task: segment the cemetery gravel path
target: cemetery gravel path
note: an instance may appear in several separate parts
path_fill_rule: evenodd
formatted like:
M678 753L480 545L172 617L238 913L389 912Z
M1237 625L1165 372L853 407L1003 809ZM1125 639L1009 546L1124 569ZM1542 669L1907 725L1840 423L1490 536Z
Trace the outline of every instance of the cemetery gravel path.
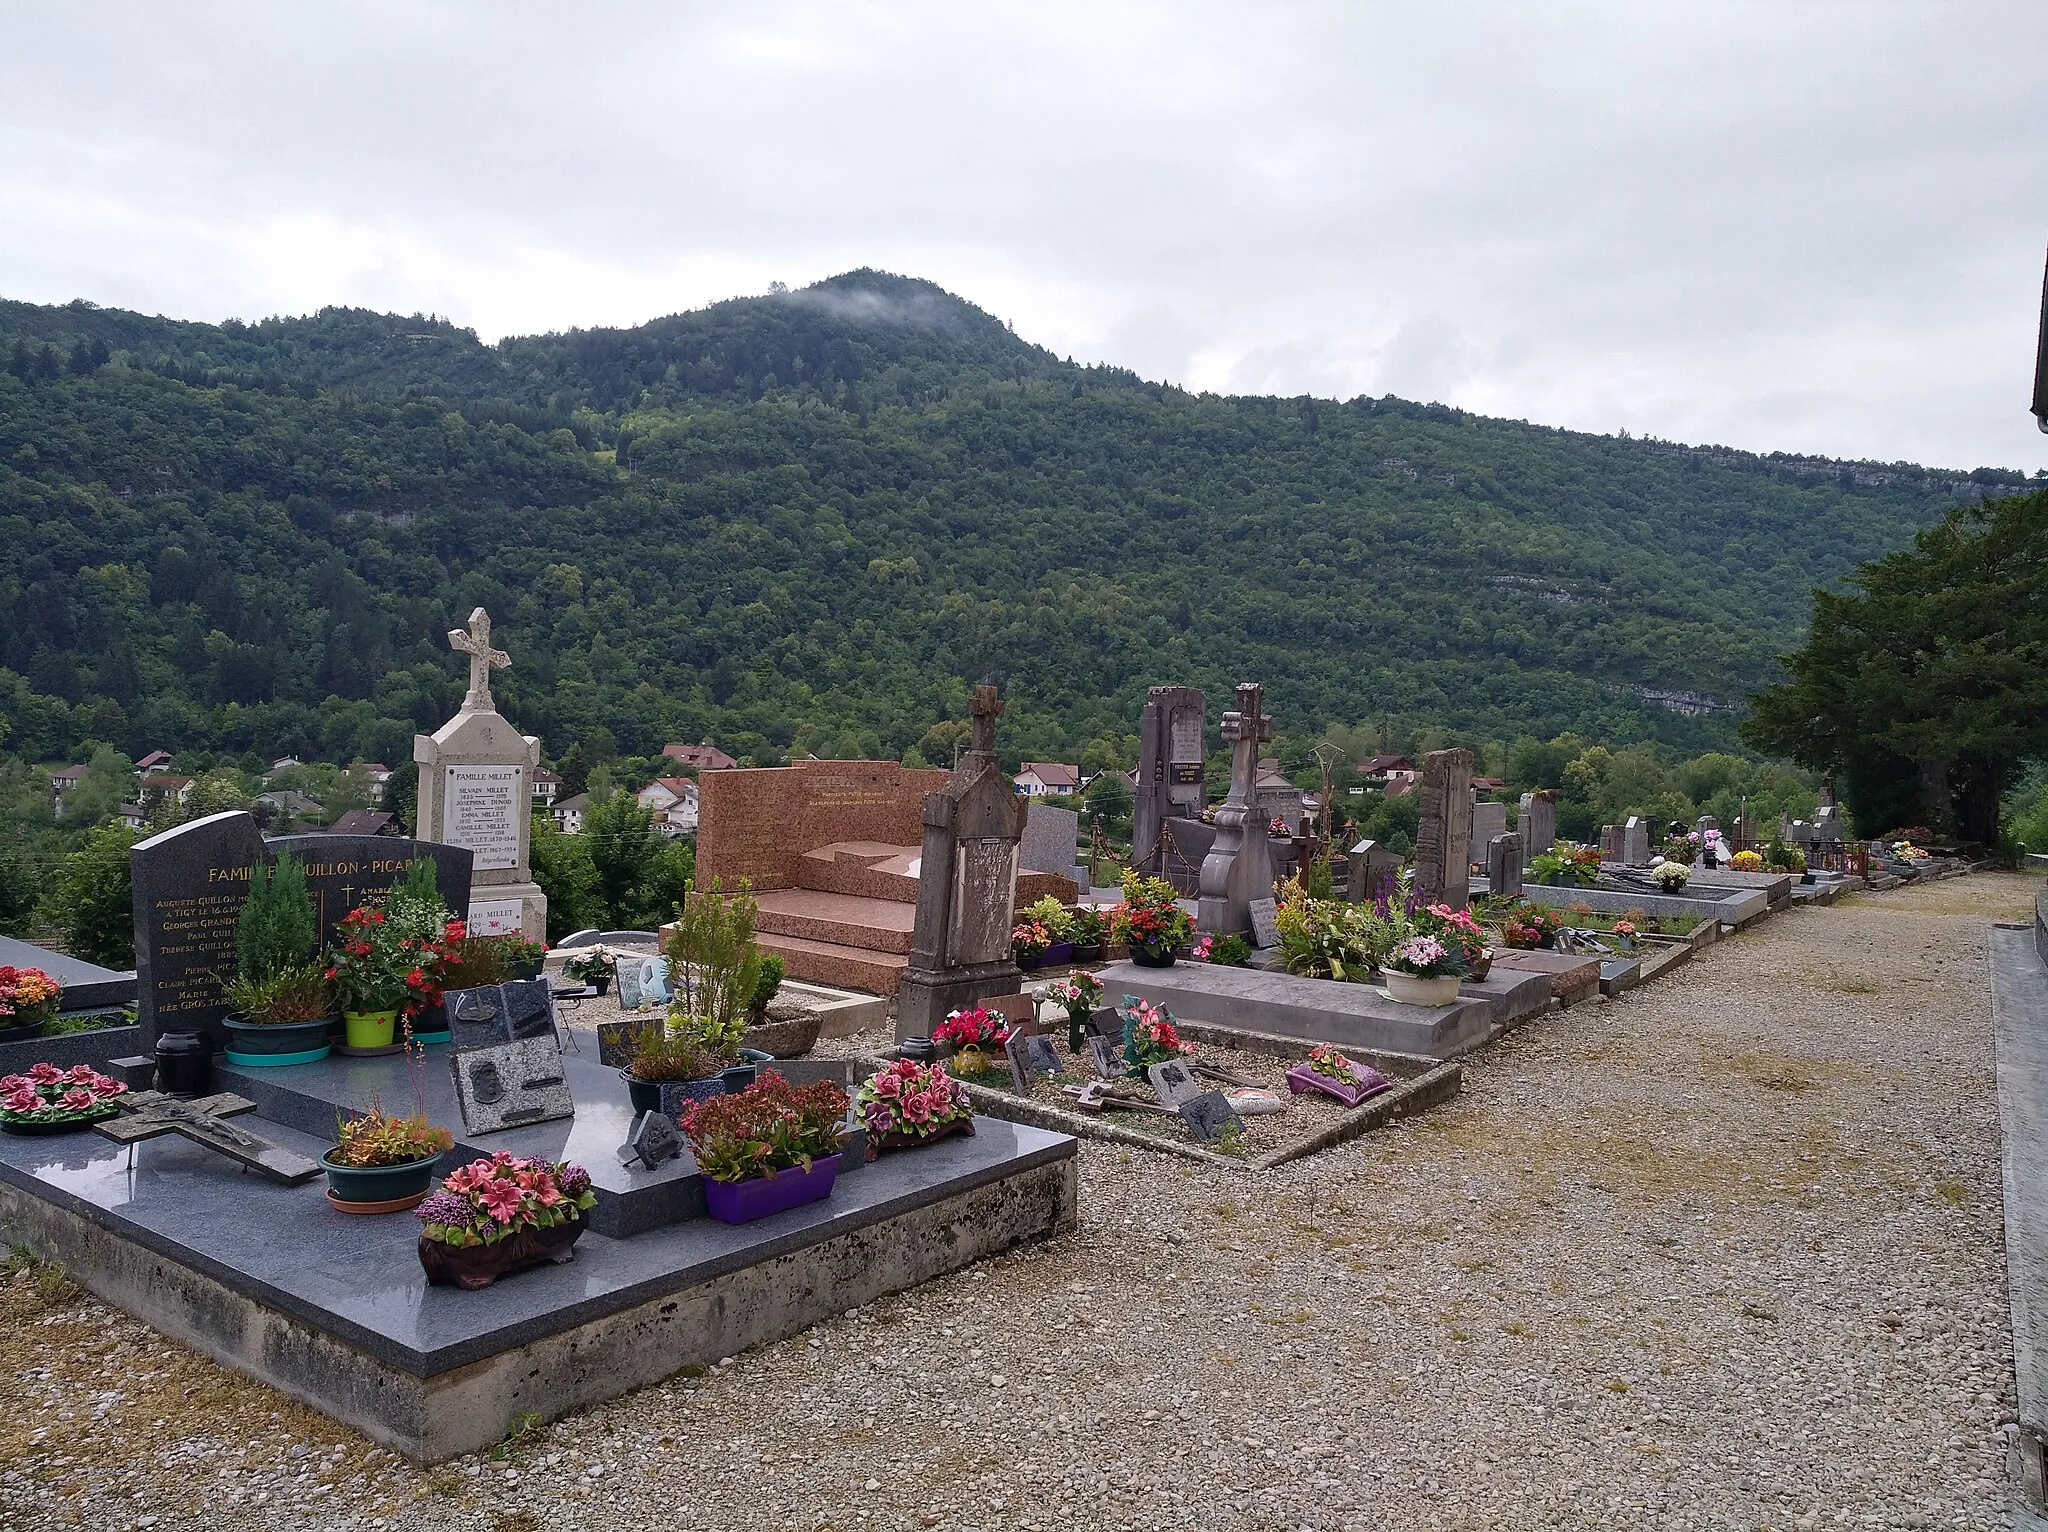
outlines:
M504 1456L420 1471L29 1271L0 1284L0 1527L762 1528L1767 1528L2004 1526L2000 1426L2013 1412L1985 951L1987 921L2026 913L2035 882L1983 875L1780 914L1638 993L1546 1018L1470 1063L1465 1095L1425 1117L1256 1180L1135 1151L1084 1143L1080 1229L1068 1236L875 1305L733 1362L539 1431Z

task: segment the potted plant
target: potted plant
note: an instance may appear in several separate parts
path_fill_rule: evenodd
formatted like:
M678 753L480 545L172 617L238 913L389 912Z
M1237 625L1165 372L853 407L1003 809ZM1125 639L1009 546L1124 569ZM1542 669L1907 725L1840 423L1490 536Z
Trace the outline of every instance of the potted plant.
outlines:
M335 1003L325 971L317 961L317 920L300 862L288 852L280 854L274 867L259 859L250 869L249 893L237 922L235 945L236 971L227 988L231 1014L223 1018L229 1062L247 1067L278 1067L318 1061L328 1055Z
M1412 918L1413 932L1435 937L1441 943L1456 950L1462 958L1464 966L1462 977L1476 981L1484 978L1490 969L1492 952L1485 944L1484 934L1469 910L1452 908L1440 901L1417 911Z
M1094 962L1101 959L1107 924L1100 913L1088 906L1080 906L1070 912L1068 918L1068 934L1073 946L1073 959L1078 962Z
M589 1174L576 1164L519 1158L501 1151L487 1160L476 1160L457 1168L414 1210L423 1227L417 1250L429 1282L451 1282L468 1290L482 1289L504 1274L542 1261L567 1262L586 1224L583 1214L596 1204Z
M565 977L577 984L590 986L600 997L608 992L616 969L616 958L608 948L600 944L579 951L564 962L562 971Z
M1650 869L1650 875L1666 895L1676 894L1685 888L1689 880L1689 869L1679 863L1666 860Z
M748 1024L753 1028L766 1024L768 1007L779 993L786 974L786 962L779 954L765 953L759 955L759 967L754 987L748 1002L747 1011Z
M505 938L468 934L465 927L465 935L449 944L438 977L442 992L502 984L513 976L505 958Z
M829 1079L794 1089L774 1069L763 1069L754 1083L739 1091L695 1103L680 1124L703 1178L708 1213L726 1223L746 1222L829 1196L837 1177L849 1099L845 1090Z
M754 1063L745 1061L741 1045L764 963L755 941L756 905L749 882L743 879L737 891L727 896L715 878L709 891L690 885L677 919L667 928L663 947L670 995L668 1029L693 1039L725 1075L728 1089L739 1089L752 1081Z
M1173 964L1176 950L1192 938L1193 921L1179 905L1177 893L1169 882L1127 870L1121 882L1123 898L1112 914L1112 930L1128 945L1132 961L1140 966L1163 967Z
M1288 1068L1286 1078L1291 1093L1300 1094L1312 1091L1331 1096L1347 1107L1354 1107L1370 1096L1379 1094L1391 1088L1391 1083L1377 1071L1351 1061L1330 1044L1319 1044L1312 1049L1309 1059Z
M1534 881L1552 886L1572 885L1589 886L1597 882L1599 870L1597 850L1593 850L1590 866L1579 851L1561 844L1552 850L1538 854L1530 860L1529 873Z
M119 1115L118 1097L127 1092L127 1085L81 1064L66 1070L41 1061L22 1073L0 1078L0 1131L25 1136L70 1133Z
M345 1052L374 1053L393 1051L398 1045L393 1041L399 1013L413 989L408 981L413 969L411 954L402 951L382 909L361 905L342 918L326 972L343 1012Z
M1043 923L1027 918L1014 927L1012 935L1013 955L1018 967L1028 971L1040 966L1053 943L1052 935Z
M1068 962L1074 959L1075 947L1072 937L1072 912L1056 897L1047 895L1034 902L1025 912L1031 922L1044 928L1049 940L1042 956L1042 962L1048 964Z
M1638 929L1632 921L1623 918L1616 920L1611 928L1612 933L1619 941L1624 951L1635 951Z
M1431 935L1416 934L1400 941L1383 961L1381 967L1389 998L1401 1003L1423 1006L1443 1006L1458 999L1459 983L1467 968L1461 947Z
M330 1201L344 1212L366 1214L402 1211L419 1205L428 1194L434 1171L453 1142L451 1132L431 1123L424 1113L402 1118L385 1112L375 1101L366 1114L338 1125L338 1143L319 1160L328 1177Z
M1758 852L1751 850L1743 850L1734 853L1729 859L1728 864L1731 870L1747 872L1761 872L1764 867L1764 859Z
M1509 947L1522 950L1550 949L1555 947L1557 936L1563 924L1561 915L1551 907L1529 903L1520 903L1502 919L1501 929L1504 942Z
M1143 1078L1150 1065L1183 1055L1185 1050L1169 1012L1166 1008L1135 996L1127 995L1116 1011L1122 1024L1123 1053L1129 1076Z
M40 968L10 966L0 966L0 1042L20 1041L40 1035L57 1013L62 991L61 984Z
M1206 934L1197 938L1190 953L1194 960L1220 966L1244 966L1248 963L1253 951L1248 940L1240 934L1233 933L1220 937Z
M549 949L546 943L529 940L516 932L490 938L497 944L501 960L506 967L508 978L514 980L535 980L542 976L546 956Z
M1300 879L1291 877L1281 887L1276 916L1282 960L1288 974L1360 983L1368 977L1377 953L1392 944L1390 905L1368 907L1350 902L1312 897ZM1230 958L1241 944L1248 959L1250 946L1239 936L1233 946L1226 940L1210 944L1212 962L1220 948Z
M940 1057L952 1056L961 1074L979 1074L994 1064L993 1054L1001 1050L1010 1036L1010 1029L1001 1015L978 1006L952 1012L933 1029L931 1040Z
M975 1132L972 1110L963 1087L938 1064L926 1064L906 1058L889 1063L865 1080L854 1097L857 1116L867 1129L866 1158L871 1161L887 1150L923 1146L956 1133L971 1135Z
M1085 1050L1088 1024L1095 1008L1100 1004L1104 992L1101 982L1091 973L1077 970L1065 978L1043 986L1035 993L1038 1000L1059 1005L1068 1017L1068 1041L1070 1051L1078 1055Z
M445 1043L451 1039L442 999L451 974L459 968L459 953L467 939L466 924L452 916L440 894L432 861L417 857L408 863L403 878L386 893L380 905L386 916L386 935L395 942L406 967L406 993L400 1008L399 1023L408 1038L421 1043Z

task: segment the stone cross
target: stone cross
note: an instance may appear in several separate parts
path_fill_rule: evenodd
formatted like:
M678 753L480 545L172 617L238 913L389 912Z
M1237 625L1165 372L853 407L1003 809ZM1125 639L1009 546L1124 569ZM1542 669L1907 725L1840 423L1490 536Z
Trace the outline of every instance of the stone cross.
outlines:
M1216 833L1200 872L1197 929L1210 935L1241 934L1250 928L1249 900L1271 896L1274 879L1270 840L1258 811L1257 777L1259 744L1272 737L1272 719L1261 712L1262 688L1256 683L1240 683L1236 689L1237 709L1225 714L1220 725L1223 738L1233 743L1232 781L1229 794L1215 815Z
M447 635L452 649L469 654L470 672L469 688L461 708L463 712L495 711L489 681L491 669L508 668L511 662L508 653L490 647L491 622L485 609L480 606L471 613L467 627L449 630Z
M970 755L993 758L996 721L1007 708L994 685L985 683L977 686L969 703L972 733L969 751Z
M254 1102L227 1092L185 1102L157 1091L131 1092L116 1099L125 1115L93 1125L96 1132L117 1142L130 1144L172 1132L219 1153L268 1178L286 1185L297 1185L323 1174L319 1163L228 1123L226 1118L256 1110Z
M1237 708L1225 714L1221 721L1221 735L1234 745L1231 798L1249 803L1256 797L1258 745L1273 738L1272 718L1261 713L1261 685L1254 683L1242 683L1236 687Z

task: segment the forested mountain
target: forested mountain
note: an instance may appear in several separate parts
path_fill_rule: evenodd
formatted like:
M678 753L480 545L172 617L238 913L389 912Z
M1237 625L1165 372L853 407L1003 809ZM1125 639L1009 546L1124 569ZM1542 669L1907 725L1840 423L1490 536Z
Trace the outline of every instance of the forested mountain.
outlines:
M482 603L515 665L494 682L501 708L558 752L578 738L645 755L667 740L710 737L736 755L903 755L984 676L1006 689L1005 754L1049 758L1134 728L1146 685L1193 681L1219 701L1232 680L1261 679L1285 734L1388 718L1503 739L1563 731L1700 750L1733 741L1733 708L1801 635L1809 593L2017 474L1833 462L1571 433L1401 401L1213 397L1065 362L927 283L865 271L639 326L484 343L443 321L331 309L305 319L197 325L90 307L0 304L0 748L32 761L81 757L87 745L396 762L460 700L463 673L443 634Z

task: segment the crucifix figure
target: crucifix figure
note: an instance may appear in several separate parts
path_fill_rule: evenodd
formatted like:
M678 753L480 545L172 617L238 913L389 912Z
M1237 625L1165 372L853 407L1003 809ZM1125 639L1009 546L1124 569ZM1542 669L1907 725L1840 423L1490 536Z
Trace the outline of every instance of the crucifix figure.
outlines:
M969 704L972 731L969 756L992 759L994 755L994 736L996 720L1005 710L1006 704L1000 699L995 685L985 683L976 687Z
M490 647L491 622L485 609L480 606L471 613L467 627L447 631L451 648L469 654L470 672L469 688L461 707L462 712L495 711L490 688L490 670L509 667L511 662L508 653Z
M227 1092L189 1101L177 1099L156 1091L131 1092L117 1098L124 1115L93 1125L96 1132L116 1142L130 1144L172 1132L216 1151L274 1181L295 1186L323 1174L319 1163L224 1121L229 1117L256 1110L255 1103Z

